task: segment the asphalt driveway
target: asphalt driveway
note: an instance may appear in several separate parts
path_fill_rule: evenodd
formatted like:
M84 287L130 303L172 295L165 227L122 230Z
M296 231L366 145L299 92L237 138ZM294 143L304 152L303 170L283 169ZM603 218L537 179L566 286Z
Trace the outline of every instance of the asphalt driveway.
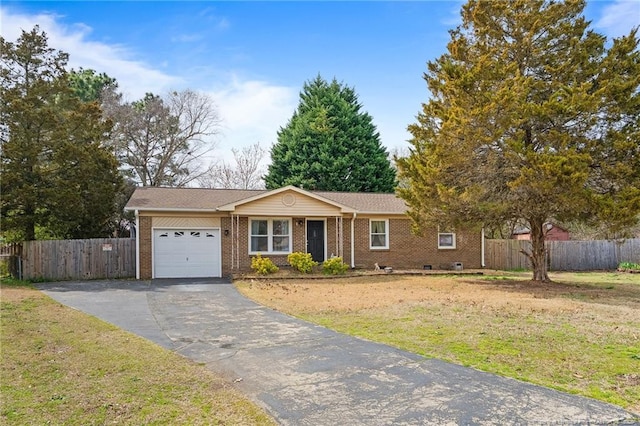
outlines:
M240 295L228 280L208 280L100 281L51 283L39 285L44 292L61 303L95 316L199 362L234 381L238 388L267 410L282 425L433 425L610 424L638 425L640 419L616 406L568 394L432 359L428 359L383 345L344 335L293 318L256 304Z

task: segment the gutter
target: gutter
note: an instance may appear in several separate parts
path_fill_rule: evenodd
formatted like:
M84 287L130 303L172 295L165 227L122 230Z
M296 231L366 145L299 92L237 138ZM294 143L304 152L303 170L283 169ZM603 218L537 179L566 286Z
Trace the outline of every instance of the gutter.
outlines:
M140 207L125 207L123 210L128 211L134 210L135 211L141 210L153 212L202 212L207 213L218 212L222 211L217 208L212 209L210 208L163 208L151 207L153 208L147 207L142 206Z
M484 227L482 227L481 234L481 264L482 268L485 268L485 231Z
M135 259L136 265L136 279L139 280L140 278L140 236L139 217L139 213L138 209L135 209L135 221L136 233L135 231L136 237L136 261Z

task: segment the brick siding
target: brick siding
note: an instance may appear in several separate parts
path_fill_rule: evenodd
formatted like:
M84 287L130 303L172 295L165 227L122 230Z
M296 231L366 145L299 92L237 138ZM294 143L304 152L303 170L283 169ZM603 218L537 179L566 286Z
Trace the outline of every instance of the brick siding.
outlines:
M427 231L424 236L417 236L411 233L411 220L397 218L389 219L389 250L369 249L369 218L357 218L354 225L355 250L355 267L359 269L373 269L376 262L381 266L390 266L396 269L422 269L426 265L430 265L434 269L450 269L454 262L462 262L464 269L481 268L481 235L479 231L457 231L456 236L456 249L438 249L437 230ZM248 217L240 217L240 230L231 228L231 217L222 217L221 222L222 276L228 276L232 273L250 271L251 257L248 253ZM341 254L345 263L351 265L351 218L342 219L342 245L336 238L336 218L326 218L326 238L327 256ZM152 278L151 224L153 219L148 216L139 216L140 258L140 279L148 279ZM292 251L306 252L305 227L305 218L293 217L291 227L293 244ZM288 263L286 255L264 255L281 267L287 267ZM238 252L232 251L232 246L237 241ZM297 221L303 221L300 226Z
M152 234L151 230L152 226L152 217L146 216L139 216L138 221L139 219L139 248L140 270L140 279L152 279Z
M434 269L450 269L454 262L461 262L464 268L473 269L481 267L481 232L460 231L456 233L456 249L438 249L438 233L436 227L431 231L426 231L424 236L416 236L411 231L411 221L407 219L389 219L389 249L370 249L369 219L356 219L354 232L355 238L355 268L373 269L376 262L381 266L390 266L396 269L422 269L426 265L430 265Z
M239 235L232 237L231 231L229 236L223 236L222 251L222 275L227 276L235 272L246 272L251 270L251 261L252 255L249 255L248 244L248 217L241 217L239 221ZM292 251L297 251L306 252L306 246L304 218L298 217L293 217L291 223L291 228L293 244ZM288 266L287 255L264 255L272 260L279 267ZM225 230L231 230L231 222L231 218L222 218L222 223L223 235ZM232 245L237 242L238 252L232 250ZM232 261L232 252L236 258ZM302 225L298 225L298 221L302 221ZM234 229L234 233L238 233L238 229Z

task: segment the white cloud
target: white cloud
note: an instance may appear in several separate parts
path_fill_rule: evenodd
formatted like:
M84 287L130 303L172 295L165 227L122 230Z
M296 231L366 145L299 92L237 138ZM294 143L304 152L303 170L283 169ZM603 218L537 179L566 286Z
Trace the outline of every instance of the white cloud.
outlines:
M631 29L640 25L640 2L637 0L616 0L613 3L603 7L602 14L599 19L595 22L594 26L602 31L610 38L622 36L628 34Z
M216 26L216 27L219 31L223 31L229 29L231 25L229 21L225 18L221 18L218 22Z
M170 89L189 87L194 90L204 91L203 87L194 87L193 75L184 78L167 74L136 59L135 52L125 46L91 40L92 28L83 24L66 25L61 23L61 16L45 13L31 15L18 13L5 7L0 7L0 18L2 25L2 36L9 41L14 41L20 36L21 30L30 31L36 24L47 33L50 47L66 52L70 55L69 67L76 69L80 67L94 69L99 72L104 72L117 80L121 90L129 100L141 98L145 92L163 93ZM259 142L264 148L268 148L276 141L278 129L286 123L293 113L297 99L297 89L275 85L262 81L246 81L234 75L230 77L222 70L216 70L221 80L213 84L217 89L207 92L212 96L223 119L223 131L218 140L218 148L210 154L210 158L232 159L231 148L240 148ZM228 27L228 21L221 20L222 27ZM266 155L265 162L270 159Z
M465 2L460 0L456 0L448 3L449 7L447 16L446 16L439 21L445 26L452 28L456 27L462 23L462 17L461 15L462 7Z
M14 41L20 36L22 30L29 31L36 25L47 34L49 47L63 51L69 54L69 67L77 69L81 67L93 69L99 72L104 72L117 80L121 91L130 99L136 99L142 97L147 92L161 93L175 86L181 86L185 83L181 78L164 73L132 58L134 54L125 46L105 44L101 42L90 40L92 29L84 24L65 25L60 22L60 16L44 13L33 15L17 13L5 7L0 7L0 16L3 37L7 40Z
M297 103L297 90L289 87L272 85L263 81L243 81L234 75L229 82L220 89L209 92L215 101L223 120L223 133L220 138L219 148L222 152L216 153L226 160L232 159L231 148L239 148L260 142L261 146L268 149L276 141L278 129L286 124L293 114ZM264 159L269 160L268 156Z
M219 31L225 31L231 27L231 23L226 17L222 17L217 14L216 8L212 7L208 7L200 11L199 16L206 19L210 22L212 27Z

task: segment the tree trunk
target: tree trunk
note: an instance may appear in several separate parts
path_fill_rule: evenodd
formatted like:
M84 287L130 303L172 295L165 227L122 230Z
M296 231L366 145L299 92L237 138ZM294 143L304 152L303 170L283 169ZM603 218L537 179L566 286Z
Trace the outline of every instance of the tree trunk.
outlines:
M545 235L544 228L544 219L529 220L531 243L531 253L525 253L530 259L533 271L533 281L547 282L551 281L548 276L546 257Z
M24 214L24 219L21 224L22 228L23 236L24 241L31 241L36 239L35 231L36 225L36 221L35 216L36 208L33 204L30 199L25 200Z

